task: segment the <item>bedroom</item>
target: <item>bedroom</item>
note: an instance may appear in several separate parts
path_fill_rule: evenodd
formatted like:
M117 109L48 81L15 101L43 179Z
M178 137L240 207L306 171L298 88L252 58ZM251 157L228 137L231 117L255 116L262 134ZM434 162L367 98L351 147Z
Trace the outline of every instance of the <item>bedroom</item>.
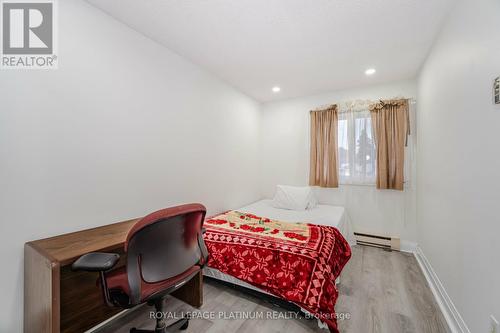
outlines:
M374 0L181 1L65 0L16 1L2 0L0 91L1 210L3 214L1 247L6 267L1 282L0 332L128 332L132 327L153 330L156 322L169 325L190 315L187 332L412 332L500 332L498 216L497 211L500 161L493 135L500 129L500 33L500 2L496 0ZM197 256L196 272L182 278L166 269L142 270L140 290L162 287L160 314L151 316L145 297L120 303L133 288L107 289L131 271L128 233L145 231L133 226L155 222L158 214L171 214L160 221L198 220L196 232L188 233L193 252L181 251L182 243L157 239L152 235L141 245L153 251L152 260L168 260L184 264ZM100 252L106 269L89 268L88 253ZM232 244L235 237L273 248L247 252L252 245ZM308 305L305 294L315 293L314 273L321 282L320 297ZM250 268L240 256L252 254L256 263ZM150 215L157 210L193 203L198 204ZM163 283L152 281L148 274L161 274ZM322 254L328 255L328 263L316 267ZM176 277L175 283L166 288L166 277ZM174 237L180 229L169 230L163 236ZM227 249L217 247L224 236ZM305 253L291 255L291 248ZM328 244L321 252L316 244Z

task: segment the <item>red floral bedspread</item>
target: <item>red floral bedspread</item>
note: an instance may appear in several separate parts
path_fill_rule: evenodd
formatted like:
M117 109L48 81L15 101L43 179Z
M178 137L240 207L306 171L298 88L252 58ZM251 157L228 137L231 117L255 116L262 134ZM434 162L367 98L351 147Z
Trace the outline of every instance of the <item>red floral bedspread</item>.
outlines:
M225 273L256 286L268 292L294 303L317 316L329 326L331 332L338 332L334 308L338 295L334 282L351 256L351 250L347 242L336 228L311 224L284 222L235 211L230 211L223 214L207 219L204 225L207 230L204 237L210 255L208 265Z

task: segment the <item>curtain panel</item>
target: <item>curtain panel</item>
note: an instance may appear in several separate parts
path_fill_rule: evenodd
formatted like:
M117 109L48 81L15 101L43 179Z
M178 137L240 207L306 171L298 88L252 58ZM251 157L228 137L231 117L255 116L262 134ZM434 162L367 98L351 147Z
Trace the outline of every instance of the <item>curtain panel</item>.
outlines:
M309 185L314 186L327 187L331 188L338 187L337 147L338 125L338 110L336 104L325 109L310 112L311 122L310 137L311 135L310 146L310 170Z
M409 102L405 99L399 100L386 100L369 106L371 114L374 137L376 145L376 156L377 160L376 167L376 187L379 189L385 189L404 190L404 153L410 131Z

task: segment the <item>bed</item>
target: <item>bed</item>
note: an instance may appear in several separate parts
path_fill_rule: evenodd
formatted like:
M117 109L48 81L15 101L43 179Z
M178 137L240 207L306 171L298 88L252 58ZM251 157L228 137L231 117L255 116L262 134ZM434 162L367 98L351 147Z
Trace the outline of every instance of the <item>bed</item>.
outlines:
M261 216L265 216L269 218L291 222L305 222L309 223L336 227L342 234L351 246L356 244L356 243L351 223L348 216L345 211L344 207L338 206L317 204L314 208L301 211L288 210L273 207L271 199L264 199L243 207L237 210Z
M285 224L289 227L291 223L297 223L294 225L306 225L307 223L324 227L317 227L317 229L323 232L340 232L347 244L352 245L355 243L354 236L350 222L344 208L343 207L327 205L318 205L311 209L299 211L276 208L272 205L272 200L265 200L258 201L247 206L242 207L234 211L227 212L214 218L215 220L206 219L211 232L209 236L204 238L208 244L209 250L211 250L213 243L221 237L227 237L228 235L237 236L238 234L227 233L225 234L218 234L216 229L222 227L213 224L221 223L227 226L232 218L234 227L234 222L238 223L238 216L247 218L261 218L266 220L288 222ZM208 266L218 266L215 264L211 265L204 267L204 274L209 277L234 285L242 287L260 293L276 296L274 293L270 293L260 286L245 281L234 276L226 273L216 268ZM318 320L320 326L326 328L328 320ZM336 322L333 324L329 323L330 330L336 332ZM306 307L300 306L301 310L307 314L311 311ZM336 275L337 277L346 262L342 262ZM343 238L338 235L337 238ZM335 292L335 300L336 298L336 289Z

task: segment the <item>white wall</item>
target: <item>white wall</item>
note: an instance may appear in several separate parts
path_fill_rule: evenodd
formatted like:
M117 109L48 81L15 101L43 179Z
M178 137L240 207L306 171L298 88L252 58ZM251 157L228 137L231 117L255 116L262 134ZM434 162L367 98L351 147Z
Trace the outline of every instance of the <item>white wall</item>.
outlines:
M263 106L261 136L262 191L265 196L269 197L273 195L276 184L306 185L308 181L309 163L309 111L323 105L358 99L376 99L396 97L416 97L416 81L404 81L385 85L372 86L367 88L345 90L319 95L265 104ZM416 202L415 185L410 176L410 186L403 192L388 190L376 190L374 186L366 186L342 185L337 189L321 189L320 194L320 202L345 206L356 231L362 231L401 237L406 240L414 241L416 237ZM413 164L411 173L416 169Z
M0 225L3 274L0 278L2 301L0 305L0 332L20 332L22 328L23 245L26 241L142 216L154 210L175 204L196 201L204 203L211 213L247 204L259 197L257 164L260 105L188 62L81 1L59 0L59 69L51 71L0 71L0 209L2 220Z
M489 315L494 314L500 320L500 241L499 193L500 183L500 153L498 135L500 131L500 107L495 107L492 102L492 83L494 78L500 75L500 0L465 0L458 3L435 44L422 71L419 82L418 129L418 202L419 240L422 248L450 296L472 332L488 332Z

